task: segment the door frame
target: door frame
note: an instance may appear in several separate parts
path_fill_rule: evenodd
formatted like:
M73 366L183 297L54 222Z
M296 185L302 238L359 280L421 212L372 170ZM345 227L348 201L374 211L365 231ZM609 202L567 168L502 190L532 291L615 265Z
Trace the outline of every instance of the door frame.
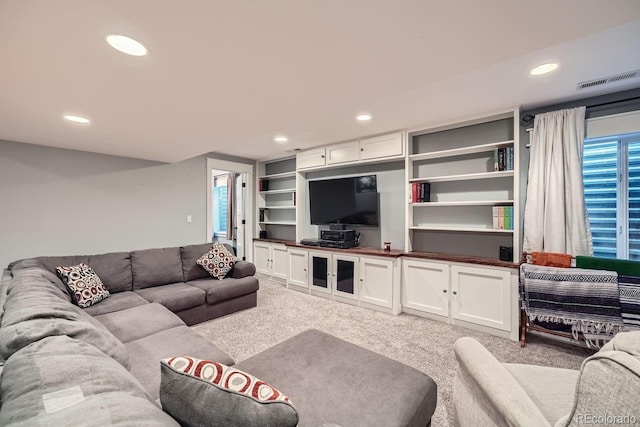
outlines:
M247 261L253 261L252 245L251 244L252 240L254 223L253 200L254 173L255 165L206 157L206 180L206 217L207 215L205 241L210 242L213 235L212 222L212 188L213 170L219 170L246 174L246 195L244 205L245 230L244 237L245 257Z

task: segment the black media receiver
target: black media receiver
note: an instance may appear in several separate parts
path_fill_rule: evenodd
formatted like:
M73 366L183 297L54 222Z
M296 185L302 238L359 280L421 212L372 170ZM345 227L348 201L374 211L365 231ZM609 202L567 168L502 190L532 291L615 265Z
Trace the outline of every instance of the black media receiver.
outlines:
M356 231L351 229L345 230L321 230L321 240L342 241L349 241L356 240Z

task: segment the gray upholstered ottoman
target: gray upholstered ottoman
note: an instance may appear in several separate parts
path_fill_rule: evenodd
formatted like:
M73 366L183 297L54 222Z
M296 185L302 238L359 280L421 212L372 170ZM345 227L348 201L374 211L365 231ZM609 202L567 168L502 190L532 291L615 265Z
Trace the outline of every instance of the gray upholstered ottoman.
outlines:
M260 353L236 365L236 367L270 383L290 398L299 414L299 426L337 425L342 426L427 426L436 407L437 395L435 382L427 375L413 368L325 333L315 330L308 330Z

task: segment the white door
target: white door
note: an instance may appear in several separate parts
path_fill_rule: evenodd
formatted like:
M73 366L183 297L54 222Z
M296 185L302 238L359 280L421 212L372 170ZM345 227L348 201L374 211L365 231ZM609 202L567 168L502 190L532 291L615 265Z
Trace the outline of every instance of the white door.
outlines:
M354 141L352 142L345 143L329 146L326 147L326 164L328 165L341 163L360 160L360 153L358 141Z
M387 308L392 308L393 298L393 261L385 259L361 257L359 269L360 277L360 301L376 305Z
M254 242L254 263L256 267L256 272L268 275L270 274L271 254L271 245L268 243L258 242Z
M451 319L456 319L506 331L511 331L511 311L510 307L511 287L511 275L509 271L498 269L452 265L451 270Z
M288 285L294 285L300 287L309 288L308 275L308 252L304 250L293 249L289 249L289 273L287 281Z
M403 155L404 152L401 132L400 133L389 134L360 140L360 147L361 151L360 156L361 160Z
M246 259L245 246L245 211L246 189L245 185L247 177L246 174L238 174L236 178L236 219L235 223L236 231L236 241L234 242L236 247L236 256L241 259Z
M278 244L273 244L272 246L271 257L272 261L271 266L271 273L274 278L278 278L286 281L287 276L288 266L288 254L286 246Z
M402 294L403 306L415 310L447 317L449 314L449 298L450 294L449 277L449 265L444 263L439 263L422 260L415 260L403 259L403 282Z

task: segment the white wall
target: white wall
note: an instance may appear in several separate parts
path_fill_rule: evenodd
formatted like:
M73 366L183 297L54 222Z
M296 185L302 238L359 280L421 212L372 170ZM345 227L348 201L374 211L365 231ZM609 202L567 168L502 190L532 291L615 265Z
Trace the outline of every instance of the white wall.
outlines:
M206 242L206 161L204 155L173 164L169 164L5 141L0 141L0 268L5 268L9 262L22 258L43 255L90 254ZM186 215L192 215L192 223L186 223Z

